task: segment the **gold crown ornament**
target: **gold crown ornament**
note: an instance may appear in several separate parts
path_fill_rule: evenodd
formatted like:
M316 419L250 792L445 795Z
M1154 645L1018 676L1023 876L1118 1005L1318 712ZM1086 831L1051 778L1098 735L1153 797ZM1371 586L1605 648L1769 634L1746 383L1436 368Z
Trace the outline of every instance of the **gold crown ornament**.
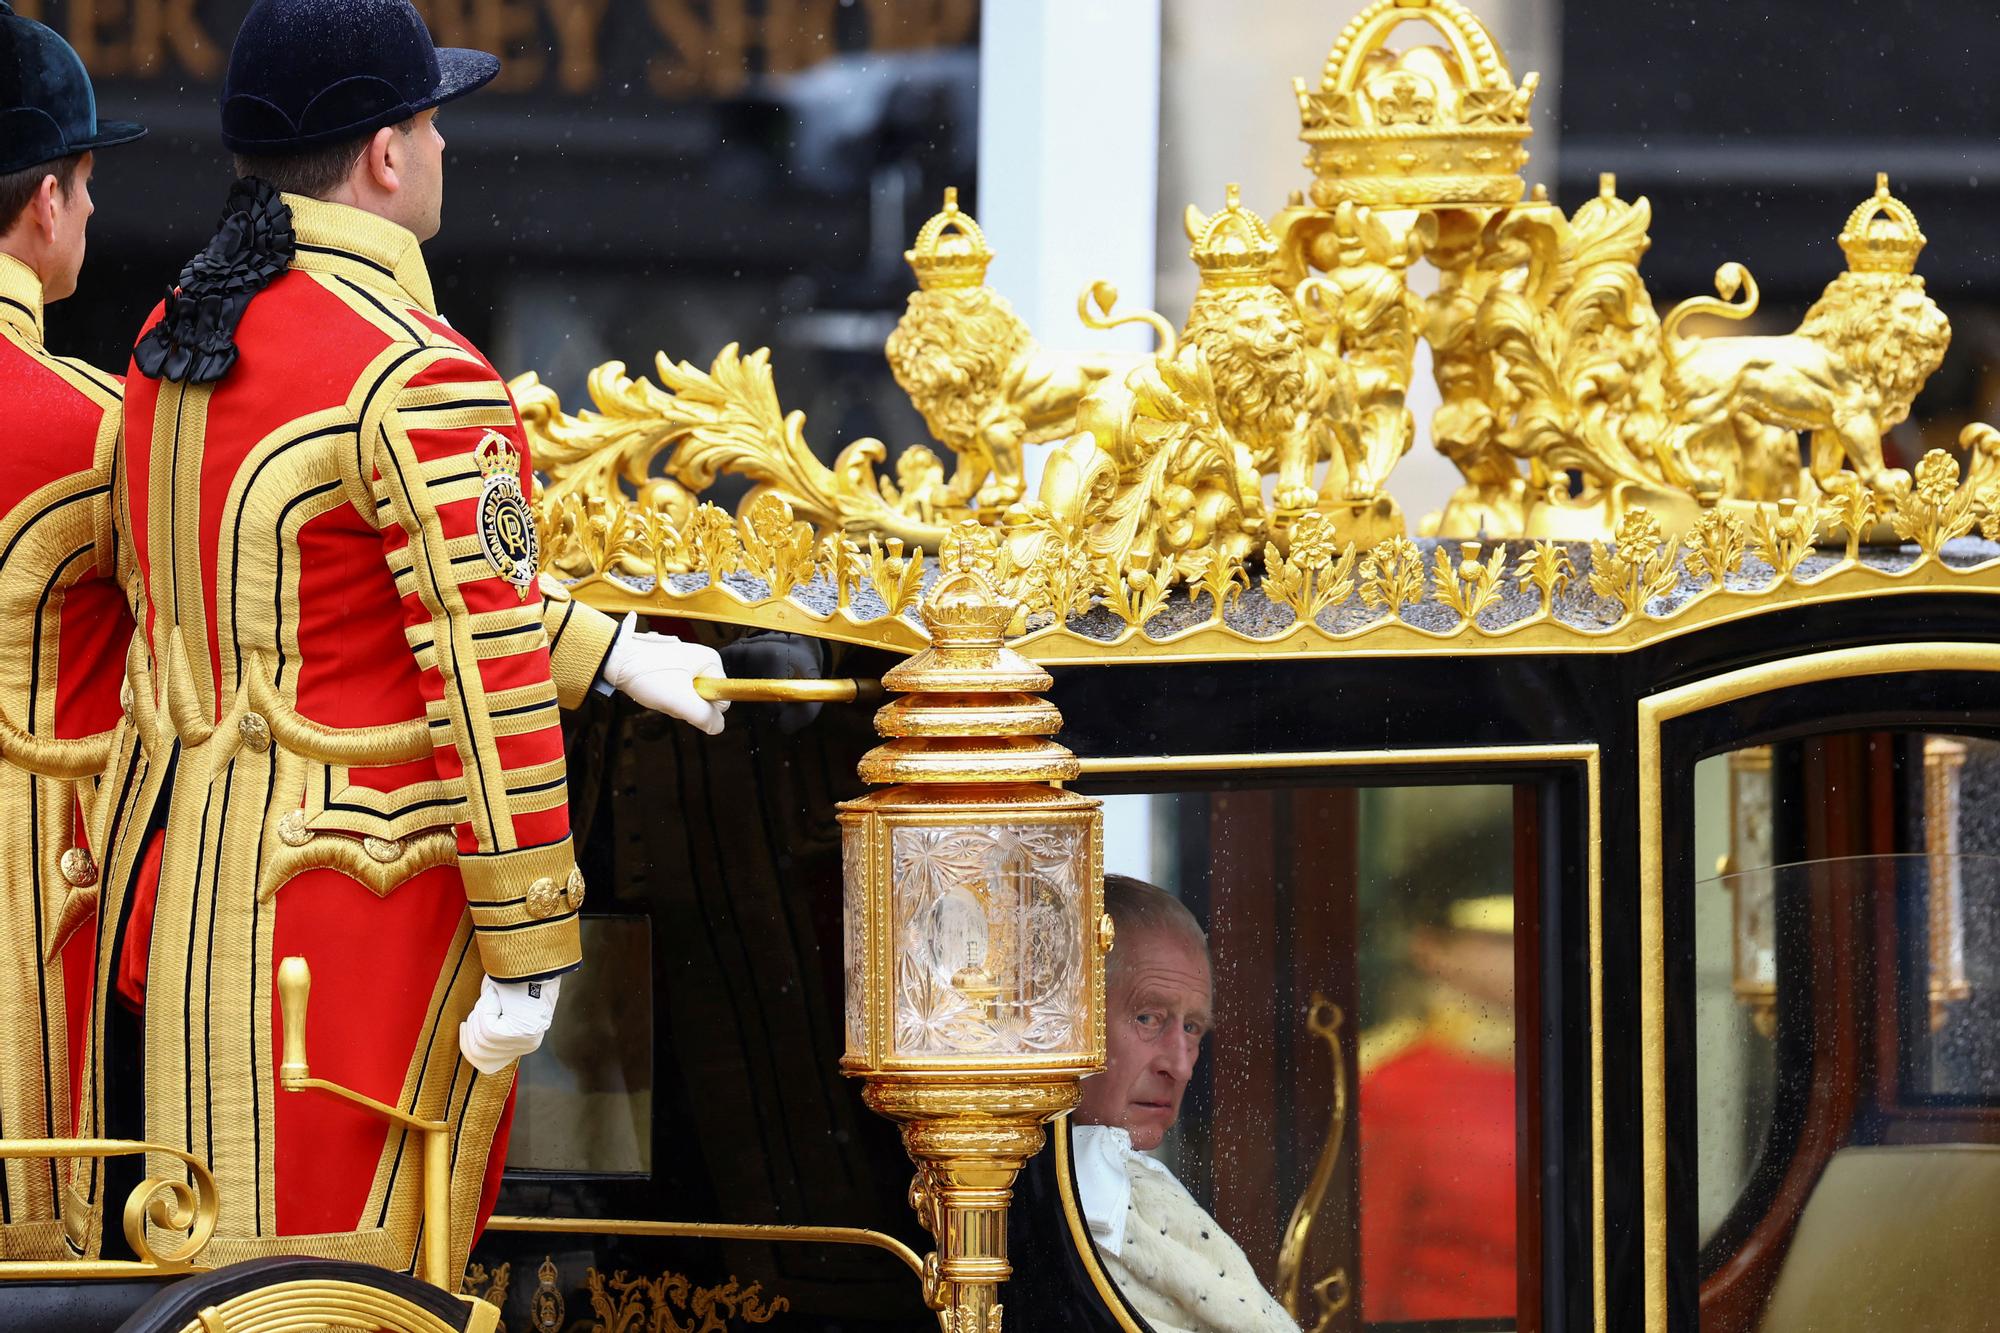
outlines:
M959 208L957 187L946 187L943 210L927 221L919 232L913 248L904 254L915 275L920 288L926 290L982 286L993 253L976 221Z
M1530 109L1540 76L1531 73L1517 86L1485 26L1453 0L1374 0L1343 31L1327 58L1319 90L1310 92L1302 78L1293 81L1301 112L1301 137L1311 150L1305 163L1314 170L1313 203L1328 210L1345 201L1378 206L1505 205L1521 198ZM1392 31L1409 20L1426 21L1446 43L1396 52L1383 45Z
M1847 258L1850 273L1910 276L1926 240L1909 208L1889 193L1887 173L1877 173L1875 194L1852 212L1837 240Z
M1231 184L1227 186L1225 209L1213 215L1204 215L1198 207L1189 204L1184 216L1184 227L1193 244L1190 255L1200 270L1202 287L1215 288L1261 286L1271 281L1272 269L1281 247L1259 214L1241 205L1239 185Z
M476 448L476 461L483 480L511 477L518 483L520 468L520 455L507 436L496 430L489 429Z

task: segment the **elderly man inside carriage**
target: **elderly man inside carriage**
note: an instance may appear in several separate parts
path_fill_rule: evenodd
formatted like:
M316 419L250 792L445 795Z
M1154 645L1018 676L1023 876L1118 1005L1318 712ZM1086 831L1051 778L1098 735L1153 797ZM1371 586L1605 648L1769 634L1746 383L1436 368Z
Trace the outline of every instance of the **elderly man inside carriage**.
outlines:
M1181 1103L1213 1022L1213 978L1207 939L1194 915L1172 894L1134 878L1106 875L1104 904L1118 931L1107 974L1106 1069L1085 1082L1074 1133L1077 1178L1085 1215L1102 1262L1126 1296L1158 1333L1291 1333L1296 1324L1262 1286L1246 1255L1160 1160L1154 1156L1179 1118Z

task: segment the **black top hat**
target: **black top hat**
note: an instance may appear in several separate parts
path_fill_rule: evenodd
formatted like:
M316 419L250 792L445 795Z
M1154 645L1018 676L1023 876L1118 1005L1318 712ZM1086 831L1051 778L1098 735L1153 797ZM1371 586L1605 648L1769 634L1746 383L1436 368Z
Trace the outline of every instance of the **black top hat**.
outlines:
M498 74L499 58L484 52L436 47L420 15L408 0L257 0L237 33L222 93L222 138L230 151L249 154L285 154L359 137L476 90Z
M10 5L0 0L0 174L9 174L80 153L138 139L146 133L144 127L130 122L98 121L93 87L80 57L61 36L40 23L15 15Z

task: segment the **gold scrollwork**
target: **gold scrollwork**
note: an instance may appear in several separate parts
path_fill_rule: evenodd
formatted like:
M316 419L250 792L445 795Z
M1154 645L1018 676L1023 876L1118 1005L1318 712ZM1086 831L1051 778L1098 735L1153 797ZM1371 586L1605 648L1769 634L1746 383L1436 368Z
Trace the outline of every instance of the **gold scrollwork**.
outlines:
M790 1307L789 1299L781 1295L765 1297L759 1282L744 1284L733 1275L725 1284L701 1287L680 1273L669 1271L655 1277L629 1276L623 1269L607 1275L592 1267L586 1274L586 1291L596 1320L588 1333L619 1333L632 1328L673 1330L677 1333L728 1333L740 1326L768 1324Z
M994 582L1018 607L1009 636L1048 664L1133 656L1230 657L1269 651L1461 651L1507 637L1518 650L1620 649L1772 605L1957 584L1995 586L1995 563L1939 568L1945 545L1974 531L2000 537L2000 431L1967 427L1968 477L1939 454L1910 475L1884 465L1881 443L1941 361L1950 327L1915 270L1926 238L1883 177L1839 233L1846 264L1791 333L1715 337L1695 320L1741 320L1757 308L1757 283L1740 263L1718 270L1717 292L1658 309L1639 272L1653 218L1647 199L1621 200L1613 177L1569 214L1522 181L1536 75L1515 81L1486 28L1454 0L1375 0L1338 37L1315 89L1297 88L1314 183L1266 221L1230 188L1221 209L1184 216L1199 289L1180 329L1152 311L1115 315L1116 290L1095 282L1078 299L1087 328L1146 323L1160 340L1150 356L1052 353L985 282L993 248L952 192L906 253L917 287L884 351L934 438L903 450L890 474L882 441L854 440L824 464L778 396L768 352L725 347L705 370L659 355L650 381L609 362L589 376L590 408L572 415L531 375L514 386L544 476L536 509L545 562L594 604L776 628L914 653L928 562L968 524L995 550ZM1441 401L1429 433L1465 482L1421 530L1444 545L1415 546L1387 484L1415 437L1408 396L1418 343L1430 344ZM723 472L754 483L736 516L699 500ZM1385 45L1406 19L1431 25L1446 43L1397 51ZM1815 568L1815 536L1845 532L1846 560ZM1027 490L1024 454L1050 445L1039 489ZM1917 547L1916 562L1863 550L1893 537ZM1408 271L1422 261L1438 270L1434 294L1413 291ZM1337 595L1351 544L1358 607Z
M0 1161L16 1159L79 1160L143 1155L177 1160L186 1171L186 1177L148 1176L128 1196L122 1211L123 1232L137 1260L85 1260L62 1262L0 1261L0 1279L169 1275L192 1271L217 1228L219 1200L215 1182L207 1166L187 1152L154 1143L108 1139L39 1139L35 1140L0 1140Z

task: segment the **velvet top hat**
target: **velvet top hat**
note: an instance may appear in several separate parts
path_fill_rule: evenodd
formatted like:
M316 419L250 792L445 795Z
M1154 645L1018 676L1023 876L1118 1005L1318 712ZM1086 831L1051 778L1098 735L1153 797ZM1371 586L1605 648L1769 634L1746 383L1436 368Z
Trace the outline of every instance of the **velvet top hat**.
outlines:
M424 22L409 0L256 0L234 42L222 94L222 137L230 151L248 154L285 154L352 139L395 124L482 87L499 73L499 58L483 52L435 46Z
M98 120L93 87L81 59L61 36L40 23L15 15L10 5L0 0L0 174L10 174L77 154L138 139L147 132L138 123Z

